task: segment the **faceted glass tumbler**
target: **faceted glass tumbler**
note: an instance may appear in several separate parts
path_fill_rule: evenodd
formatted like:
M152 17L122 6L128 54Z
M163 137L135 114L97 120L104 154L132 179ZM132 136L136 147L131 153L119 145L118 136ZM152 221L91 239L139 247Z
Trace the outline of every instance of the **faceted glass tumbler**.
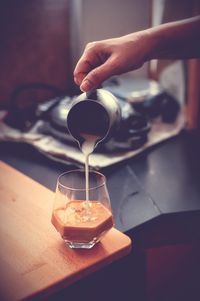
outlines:
M99 172L93 171L89 171L89 188L88 192L89 196L89 200L86 201L86 191L85 170L74 170L63 173L58 177L51 222L60 234L65 243L71 248L80 248L89 249L93 247L109 229L111 229L113 225L113 218L109 195L107 189L105 176Z

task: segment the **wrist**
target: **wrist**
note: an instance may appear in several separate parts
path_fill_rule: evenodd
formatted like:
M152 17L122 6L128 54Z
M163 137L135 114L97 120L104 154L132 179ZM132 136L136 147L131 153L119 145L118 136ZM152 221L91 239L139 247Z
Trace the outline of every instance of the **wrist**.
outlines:
M162 37L158 34L154 28L151 28L144 30L143 34L146 42L146 46L147 52L146 57L146 61L149 61L153 59L156 59L159 51L160 49L160 45L162 45Z

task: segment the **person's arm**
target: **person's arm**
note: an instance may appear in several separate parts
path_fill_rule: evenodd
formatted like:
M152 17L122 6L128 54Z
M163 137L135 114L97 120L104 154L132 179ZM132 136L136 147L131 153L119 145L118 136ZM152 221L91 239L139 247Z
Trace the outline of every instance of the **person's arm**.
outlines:
M98 86L105 80L112 76L127 72L139 68L147 61L154 59L164 59L175 58L184 59L196 57L200 57L200 16L192 18L170 23L163 24L156 27L141 31L117 38L94 42L87 45L82 56L78 62L74 71L74 79L82 91L87 91Z
M151 40L154 45L152 51L149 55L148 59L177 59L200 58L200 16L192 18L174 22L168 23L152 28L146 30L147 34L149 34Z

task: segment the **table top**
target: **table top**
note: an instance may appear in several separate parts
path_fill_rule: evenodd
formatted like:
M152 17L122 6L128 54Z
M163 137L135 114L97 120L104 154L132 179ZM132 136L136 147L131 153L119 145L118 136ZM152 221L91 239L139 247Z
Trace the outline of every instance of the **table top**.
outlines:
M0 230L1 246L0 250L1 296L8 300L19 300L31 297L45 296L69 285L104 266L105 266L128 254L131 249L131 241L129 237L113 228L110 230L94 248L90 250L73 250L65 246L59 235L50 222L53 204L54 193L10 166L0 161Z

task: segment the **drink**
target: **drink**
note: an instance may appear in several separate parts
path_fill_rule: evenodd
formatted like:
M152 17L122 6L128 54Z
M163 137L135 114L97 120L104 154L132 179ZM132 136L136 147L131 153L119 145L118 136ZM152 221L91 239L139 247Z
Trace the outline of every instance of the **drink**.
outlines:
M69 241L81 243L89 243L98 241L101 235L110 229L113 225L113 221L111 212L104 206L100 202L96 201L90 201L89 214L88 213L88 209L85 205L85 201L79 200L76 200L68 202L64 208L58 208L54 210L52 217L52 222L53 224L64 240Z

